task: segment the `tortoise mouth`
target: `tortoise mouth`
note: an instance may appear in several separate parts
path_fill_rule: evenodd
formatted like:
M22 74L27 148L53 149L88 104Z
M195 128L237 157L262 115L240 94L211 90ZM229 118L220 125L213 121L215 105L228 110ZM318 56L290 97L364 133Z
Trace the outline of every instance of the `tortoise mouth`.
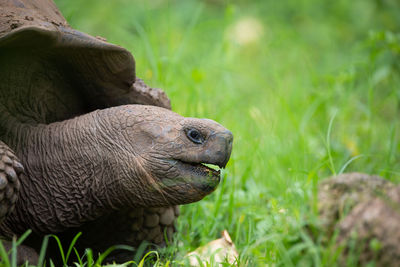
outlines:
M205 165L210 163L195 163L185 162L180 160L176 160L178 167L181 171L184 177L185 183L189 184L198 190L199 193L206 195L214 191L219 184L220 180L221 171L217 170Z
M219 167L222 168L222 167L207 162L201 163L188 162L177 159L169 160L169 164L176 170L180 173L173 177L169 178L179 183L184 183L188 185L190 184L196 187L204 188L202 190L206 191L210 191L214 189L218 184L220 180L221 171L216 169Z
M210 163L195 163L187 162L180 160L176 160L177 164L178 164L180 169L186 171L190 171L197 179L197 177L202 178L200 177L218 178L219 180L221 171L210 167Z
M170 204L181 205L195 202L200 200L215 190L220 182L221 171L205 165L210 163L199 163L187 162L176 159L169 159L168 162L169 175L161 176L159 186L160 184L166 193L174 196Z
M212 176L213 177L220 177L221 171L210 167L210 164L206 163L190 163L181 161L183 164L191 166L192 170L193 171L199 174L205 174L202 176L206 176L208 177ZM216 166L215 168L217 168Z
M176 204L192 203L201 199L215 190L220 182L221 171L205 165L211 163L198 163L188 162L176 159L171 159L166 161L168 162L171 175L167 175L160 179L163 186L165 186L166 190L177 193L181 197L183 197L182 201L175 203Z

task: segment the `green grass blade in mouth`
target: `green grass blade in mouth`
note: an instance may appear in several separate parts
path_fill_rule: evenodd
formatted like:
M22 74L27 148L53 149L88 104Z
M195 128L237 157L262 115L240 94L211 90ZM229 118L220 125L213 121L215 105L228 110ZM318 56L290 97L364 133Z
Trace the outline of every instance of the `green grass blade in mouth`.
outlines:
M202 165L207 167L216 171L220 171L221 168L217 165L205 163L202 163Z

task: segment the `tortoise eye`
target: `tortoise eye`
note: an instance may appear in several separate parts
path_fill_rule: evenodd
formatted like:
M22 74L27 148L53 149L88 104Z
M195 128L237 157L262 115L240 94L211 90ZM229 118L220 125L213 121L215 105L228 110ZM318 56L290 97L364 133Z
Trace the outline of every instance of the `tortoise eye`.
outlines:
M197 144L202 144L204 141L204 139L200 132L196 129L189 129L186 134L187 134L187 137L193 142Z

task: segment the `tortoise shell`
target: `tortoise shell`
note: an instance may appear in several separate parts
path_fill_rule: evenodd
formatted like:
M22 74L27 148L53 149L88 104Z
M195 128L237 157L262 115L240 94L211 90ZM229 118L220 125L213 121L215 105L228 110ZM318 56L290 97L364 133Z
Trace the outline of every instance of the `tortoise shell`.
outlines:
M66 119L95 110L125 104L148 104L170 108L169 100L162 90L149 88L135 74L135 61L131 53L122 47L109 43L100 38L96 38L71 28L51 0L0 0L0 111L10 113L18 120L24 122L49 123Z

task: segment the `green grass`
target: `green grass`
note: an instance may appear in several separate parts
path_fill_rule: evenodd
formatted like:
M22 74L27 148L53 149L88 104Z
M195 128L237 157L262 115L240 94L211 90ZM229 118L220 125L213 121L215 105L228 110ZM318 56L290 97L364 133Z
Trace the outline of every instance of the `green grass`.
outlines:
M220 185L215 192L200 202L184 206L179 221L176 242L162 253L159 266L176 265L183 262L183 254L219 237L221 230L227 229L239 250L241 265L258 266L272 265L297 266L333 266L337 256L332 245L322 246L319 241L310 239L302 227L315 221L315 200L316 186L321 179L336 173L355 171L378 174L396 182L400 182L400 108L400 37L396 35L400 25L400 7L395 0L318 1L314 0L262 1L184 0L131 1L125 0L57 0L58 6L73 27L93 35L99 35L130 50L135 56L138 76L151 86L163 88L172 100L173 110L185 116L212 118L231 130L235 137L233 153ZM240 35L254 29L254 40L247 41Z

